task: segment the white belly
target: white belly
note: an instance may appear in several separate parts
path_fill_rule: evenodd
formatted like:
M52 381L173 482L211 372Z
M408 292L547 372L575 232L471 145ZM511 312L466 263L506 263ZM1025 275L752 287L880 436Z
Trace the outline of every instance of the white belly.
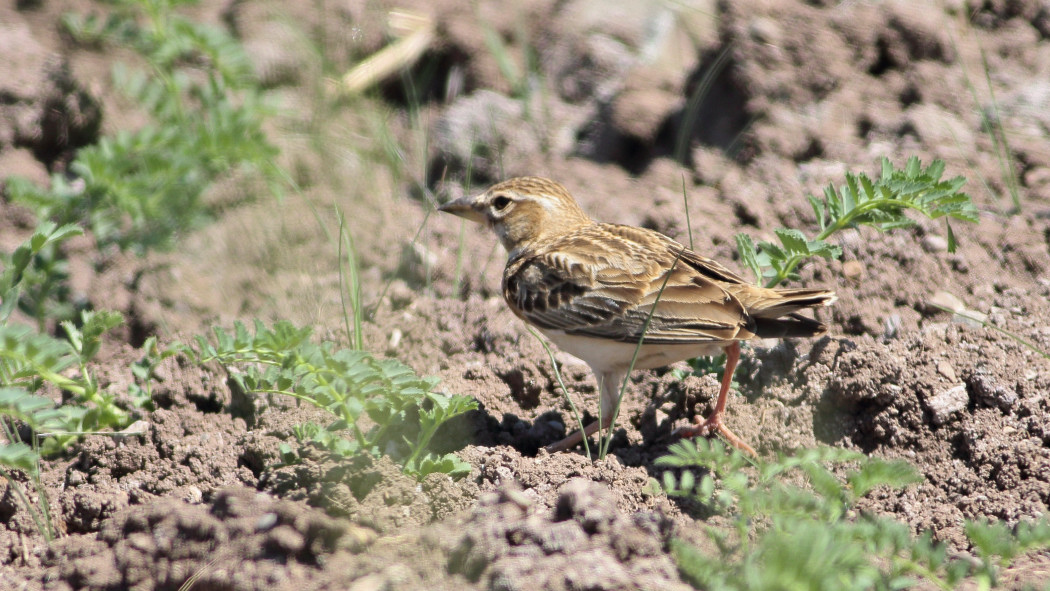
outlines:
M625 370L629 367L638 345L608 340L569 335L561 331L542 330L540 331L561 349L585 362L597 373L613 370ZM649 369L662 367L675 362L700 356L713 356L722 353L723 345L716 343L682 344L684 345L642 345L633 369Z

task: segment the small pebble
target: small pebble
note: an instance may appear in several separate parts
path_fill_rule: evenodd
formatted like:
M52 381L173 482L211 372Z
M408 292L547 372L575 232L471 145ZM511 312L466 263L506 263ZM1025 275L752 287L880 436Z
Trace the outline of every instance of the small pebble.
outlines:
M944 291L937 291L927 302L932 306L946 309L954 313L957 313L965 309L965 305L959 298L952 294Z
M943 360L937 363L937 372L953 383L958 382L957 376L951 364Z
M969 401L967 390L965 385L958 385L935 395L927 401L927 405L931 413L934 425L943 425L947 423L953 414L966 408Z
M921 242L923 249L930 253L941 252L946 252L948 248L947 240L939 235L931 234L923 238Z
M863 264L855 260L850 261L843 262L842 269L843 274L847 279L854 280L860 280L864 275L864 268Z
M394 328L391 333L389 339L387 348L389 352L395 352L399 345L403 335L402 331L398 328Z

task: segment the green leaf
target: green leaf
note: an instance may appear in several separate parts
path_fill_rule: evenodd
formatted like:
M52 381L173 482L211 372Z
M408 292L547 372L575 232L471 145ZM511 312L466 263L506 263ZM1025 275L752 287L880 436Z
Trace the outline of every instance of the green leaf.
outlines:
M881 165L881 179L883 183L887 182L893 177L894 170L893 166L890 160L886 157L882 157L880 161Z
M964 527L964 531L976 550L979 557L988 560L995 556L1010 560L1015 554L1018 547L1012 533L1004 523L982 520L980 521L968 521Z
M19 300L21 291L17 285L0 294L0 324L6 324L10 316L14 310Z
M870 459L857 471L850 474L848 480L855 498L863 497L874 488L878 486L887 486L895 488L899 488L922 482L924 479L912 465L904 461L890 461L878 459Z
M761 267L756 257L755 246L750 236L742 233L737 233L735 238L739 255L744 263L752 272L756 278L756 282L760 282L762 275Z
M807 240L800 230L779 228L774 231L783 245L786 251L792 254L809 254Z
M0 445L0 466L9 468L19 470L29 475L33 478L38 478L40 457L33 448L26 444L21 442Z
M863 192L864 201L871 200L876 198L876 190L870 178L864 174L860 174L859 177L860 185Z
M452 454L447 454L440 456L433 454L427 454L419 461L417 466L406 466L406 472L420 479L432 473L438 473L445 474L457 479L469 475L472 469L469 463L464 461Z
M843 209L842 213L845 214L852 212L855 208L857 203L858 190L857 175L853 174L847 173L846 178L847 183L840 191L841 198L843 205Z
M842 485L832 473L822 466L816 463L810 463L806 462L800 466L807 475L811 485L818 494L828 501L837 502L843 497L844 489Z
M684 471L680 479L679 484L680 489L684 492L689 492L693 490L696 484L694 474L690 471Z
M814 240L806 240L804 233L795 229L776 229L780 245L765 241L748 248L740 238L737 245L742 260L758 276L764 279L766 287L773 287L785 280L797 278L796 266L812 256L835 258L841 256L841 250L827 242L837 230L867 225L882 231L890 231L915 225L916 221L906 215L911 211L931 219L946 217L968 221L977 221L977 211L970 197L960 191L966 179L957 176L949 181L939 181L945 169L944 161L936 161L924 170L919 159L912 157L903 170L896 170L887 158L881 160L881 178L875 182L866 174L846 173L846 184L837 190L833 184L825 187L822 200L812 196L807 196L821 231ZM955 235L949 226L949 242L954 252Z
M946 219L945 223L947 236L947 249L949 253L955 253L957 249L958 244L953 230L951 225Z
M417 376L412 369L395 359L377 359L366 351L336 348L332 342L317 344L309 342L310 329L298 329L286 322L278 322L272 330L255 320L253 333L242 323L235 323L233 337L218 326L212 330L217 346L212 346L203 338L195 338L196 347L180 347L191 351L191 357L203 363L215 358L229 368L231 379L241 381L246 391L282 393L312 404L330 413L334 420L325 431L313 437L314 442L334 453L346 456L364 452L387 455L403 465L405 471L420 478L431 471L462 474L465 465L451 457L430 456L427 447L430 440L443 424L477 407L477 402L468 396L449 396L431 391L439 380ZM364 415L368 417L368 428L359 422Z
M767 241L762 241L757 245L761 251L768 254L770 259L770 263L775 265L775 264L783 261L788 258L788 253L777 244Z
M837 259L841 257L842 251L840 247L828 243L822 240L816 240L808 243L807 248L810 255L833 259Z
M921 172L921 163L918 157L912 156L907 161L905 173L908 178L915 178L919 176Z
M826 228L825 213L826 209L824 203L820 200L812 195L808 195L807 198L810 203L819 226L822 231Z

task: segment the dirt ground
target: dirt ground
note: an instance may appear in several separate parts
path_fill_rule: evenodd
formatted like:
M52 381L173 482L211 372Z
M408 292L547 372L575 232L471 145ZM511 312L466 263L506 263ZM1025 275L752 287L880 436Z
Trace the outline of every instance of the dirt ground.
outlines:
M250 2L206 1L191 14L233 32L245 44L281 113L269 130L303 193L245 200L236 186L219 186L208 197L221 214L213 225L180 238L176 251L145 256L94 249L90 236L71 246L74 291L93 307L123 311L130 323L104 349L98 368L104 384L122 392L145 335L170 343L235 320L286 319L345 343L336 250L320 227L335 228L334 206L346 212L362 264L365 300L376 309L365 325L367 347L443 379L439 390L474 396L481 406L463 426L473 443L460 453L473 470L461 481L434 475L417 484L386 460L335 463L320 457L281 467L279 449L294 425L317 415L284 399L261 400L254 413L239 412L221 371L173 359L161 366L147 429L140 436L86 438L44 465L47 494L64 536L47 545L5 484L0 484L0 589L175 590L196 574L194 589L254 590L309 589L685 589L667 547L672 536L689 536L703 516L696 508L646 491L676 427L707 411L718 386L713 376L677 378L668 370L634 372L609 459L592 463L578 450L552 455L540 450L574 424L544 350L502 303L498 285L505 255L493 236L433 211L437 203L506 177L529 174L558 179L596 219L650 227L688 243L698 250L743 272L732 237L739 231L767 240L775 227L815 227L807 200L849 170L877 174L879 157L945 159L949 176L962 175L981 213L978 223L953 225L961 248L948 254L943 223L931 222L890 234L851 230L838 237L844 258L805 265L799 284L834 289L840 300L820 316L832 329L818 341L760 342L745 350L727 424L762 455L823 444L909 461L923 473L924 484L864 499L860 509L895 517L965 553L964 520L987 516L1011 523L1046 513L1050 500L1050 361L1006 335L944 312L934 304L957 305L1050 352L1050 5L1039 0L891 2L533 0L528 2L384 1ZM60 34L61 14L104 10L90 1L39 1L0 5L0 115L0 179L14 173L43 181L98 135L143 123L109 78L113 62L135 60L124 51L77 47ZM386 14L396 8L429 16L438 38L411 73L414 97L395 79L365 98L323 99L319 78L346 70L387 43ZM566 385L594 418L597 388L586 365L558 353ZM1003 578L1008 588L1050 580L1050 553L1026 556ZM0 200L0 246L9 251L35 224L23 210ZM1001 125L1009 144L1006 167L1018 180L1020 208L1015 210L988 120ZM517 69L501 67L494 38Z

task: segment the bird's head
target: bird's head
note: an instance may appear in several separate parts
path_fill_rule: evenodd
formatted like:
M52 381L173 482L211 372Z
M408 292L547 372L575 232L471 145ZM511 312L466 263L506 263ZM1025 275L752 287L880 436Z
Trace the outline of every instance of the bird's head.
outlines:
M581 226L592 223L567 190L557 182L539 177L518 177L496 184L483 193L473 196L465 196L443 205L438 209L491 227L499 237L507 251L511 253L552 236L561 235Z

